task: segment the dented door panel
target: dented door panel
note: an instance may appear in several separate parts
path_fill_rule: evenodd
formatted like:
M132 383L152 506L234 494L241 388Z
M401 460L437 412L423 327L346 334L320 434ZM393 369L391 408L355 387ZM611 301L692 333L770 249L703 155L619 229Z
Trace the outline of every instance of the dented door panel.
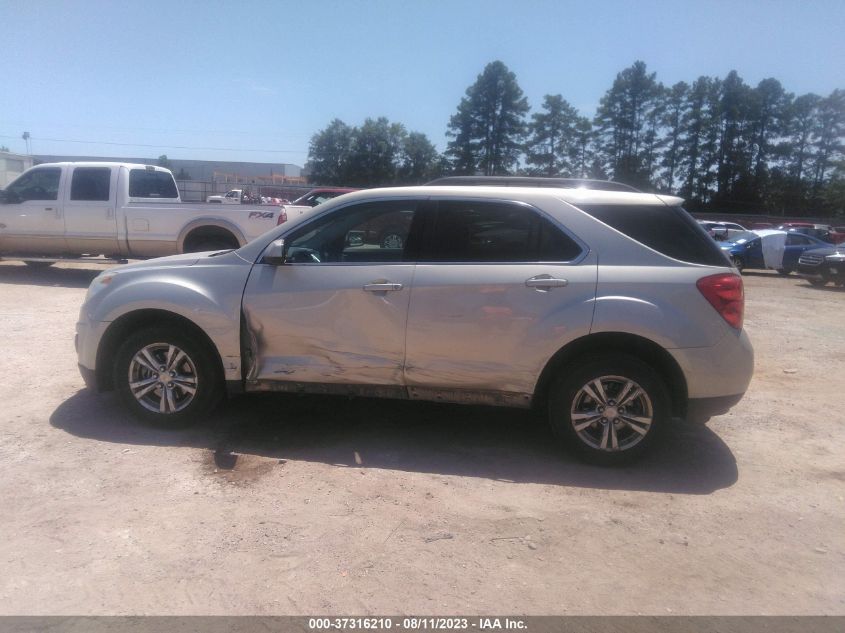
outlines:
M414 264L290 264L279 266L256 264L250 276L243 299L243 311L251 345L251 364L247 377L247 388L271 381L284 381L300 383L332 383L362 385L401 385L403 381L405 327L414 268Z

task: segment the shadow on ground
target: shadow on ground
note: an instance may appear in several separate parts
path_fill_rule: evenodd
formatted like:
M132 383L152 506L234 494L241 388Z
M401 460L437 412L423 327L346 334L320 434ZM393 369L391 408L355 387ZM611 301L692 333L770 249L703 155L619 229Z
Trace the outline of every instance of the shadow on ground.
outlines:
M621 468L603 468L586 465L560 449L539 418L526 411L412 402L272 394L242 397L226 403L204 424L186 430L168 431L145 427L130 417L114 394L96 394L83 390L63 402L50 417L51 425L79 437L114 443L199 448L208 450L220 468L235 468L238 454L331 464L339 467L372 468L486 478L493 480L605 489L633 490L688 494L707 494L732 485L738 479L735 457L719 437L704 425L674 423L663 443L641 462ZM355 452L363 459L361 466L355 463Z
M104 266L94 266L85 269L75 268L62 268L54 266L43 268L33 268L21 263L3 262L0 266L0 284L12 284L54 287L87 288L96 276L108 268Z

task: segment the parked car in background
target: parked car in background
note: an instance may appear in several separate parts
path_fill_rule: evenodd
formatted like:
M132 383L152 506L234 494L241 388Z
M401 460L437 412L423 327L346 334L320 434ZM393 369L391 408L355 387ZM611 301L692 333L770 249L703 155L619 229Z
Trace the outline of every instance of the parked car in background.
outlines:
M291 203L292 206L306 206L313 207L343 194L357 191L357 189L351 188L329 188L323 187L321 188L315 188L309 191L305 194Z
M812 228L816 224L808 222L796 221L794 222L788 222L780 224L776 228L779 230L787 230L797 228Z
M733 237L746 232L748 230L740 224L729 222L698 220L698 221L712 237L718 241L728 241Z
M839 232L829 225L818 224L811 227L797 227L789 229L790 232L795 232L815 237L829 243L834 244L845 242L845 232Z
M812 285L823 286L830 282L840 286L845 285L845 246L839 245L807 250L800 257L798 263L798 273L809 280Z
M312 214L316 207L327 201L358 190L349 188L327 188L326 187L313 189L291 203L283 205L278 216L277 224L280 225L303 216Z
M758 232L751 231L744 234L735 236L732 240L721 245L722 250L726 252L738 270L755 269L764 270L772 268L767 264L764 252L764 240L777 233L785 234L785 240L782 259L774 268L778 272L785 275L797 270L799 256L805 251L827 245L827 243L816 238L798 233L765 230Z
M177 427L203 418L225 392L305 392L518 407L544 410L553 432L587 460L611 464L642 455L676 416L699 421L727 411L742 398L752 376L753 352L743 328L743 281L704 230L682 208L680 198L594 189L443 185L366 190L321 204L314 213L291 220L234 252L171 257L109 270L93 280L81 310L76 342L81 372L88 386L117 391L129 409L140 418L164 427ZM379 240L373 227L390 226L399 215L409 232L402 242Z
M214 195L208 196L206 201L209 203L228 204L241 204L243 197L243 189L233 189L222 195Z
M0 258L22 260L32 266L46 266L56 261L104 255L113 259L157 257L179 253L237 248L276 225L278 210L273 207L249 206L221 209L219 205L200 203L182 203L172 172L162 167L138 164L101 162L40 164L26 171L0 193Z

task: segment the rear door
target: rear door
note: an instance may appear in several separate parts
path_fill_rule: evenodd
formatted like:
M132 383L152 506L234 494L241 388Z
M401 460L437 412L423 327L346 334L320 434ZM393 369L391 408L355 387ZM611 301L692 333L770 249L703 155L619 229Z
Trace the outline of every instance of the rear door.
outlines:
M120 251L118 243L116 213L117 167L93 166L72 166L69 171L70 186L66 187L65 214L65 233L67 246L70 251L80 254L96 254L117 255Z
M556 222L533 207L521 203L480 200L440 200L433 222L427 225L423 249L418 259L408 317L405 378L412 397L436 399L442 390L508 392L525 404L546 361L563 343L590 331L598 271L595 256ZM443 399L455 399L454 392Z
M783 261L783 268L787 270L793 270L797 268L798 263L798 259L803 252L812 248L818 248L824 245L815 242L806 236L798 233L789 233L786 237Z
M256 354L249 378L269 384L276 381L349 385L381 385L401 390L407 314L414 269L408 238L419 204L416 200L362 202L341 208L298 227L286 237L287 262L281 265L255 264L247 283L243 299L243 309ZM398 223L408 232L399 248L384 247L371 227Z
M62 179L62 168L48 166L28 170L6 188L6 199L0 206L0 249L6 253L42 255L60 255L65 253L65 220L59 195Z

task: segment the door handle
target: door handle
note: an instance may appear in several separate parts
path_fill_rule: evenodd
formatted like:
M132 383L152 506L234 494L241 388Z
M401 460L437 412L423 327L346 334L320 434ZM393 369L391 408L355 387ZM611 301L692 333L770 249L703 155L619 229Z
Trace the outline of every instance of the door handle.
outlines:
M61 218L61 213L59 207L45 207L44 211L51 212L55 212L55 217L57 218Z
M543 291L547 291L553 288L560 287L564 287L568 285L568 280L559 278L554 278L547 274L543 274L527 279L525 282L526 287L533 288Z
M376 292L399 291L404 287L401 283L383 282L372 282L364 285L363 290L370 292Z

